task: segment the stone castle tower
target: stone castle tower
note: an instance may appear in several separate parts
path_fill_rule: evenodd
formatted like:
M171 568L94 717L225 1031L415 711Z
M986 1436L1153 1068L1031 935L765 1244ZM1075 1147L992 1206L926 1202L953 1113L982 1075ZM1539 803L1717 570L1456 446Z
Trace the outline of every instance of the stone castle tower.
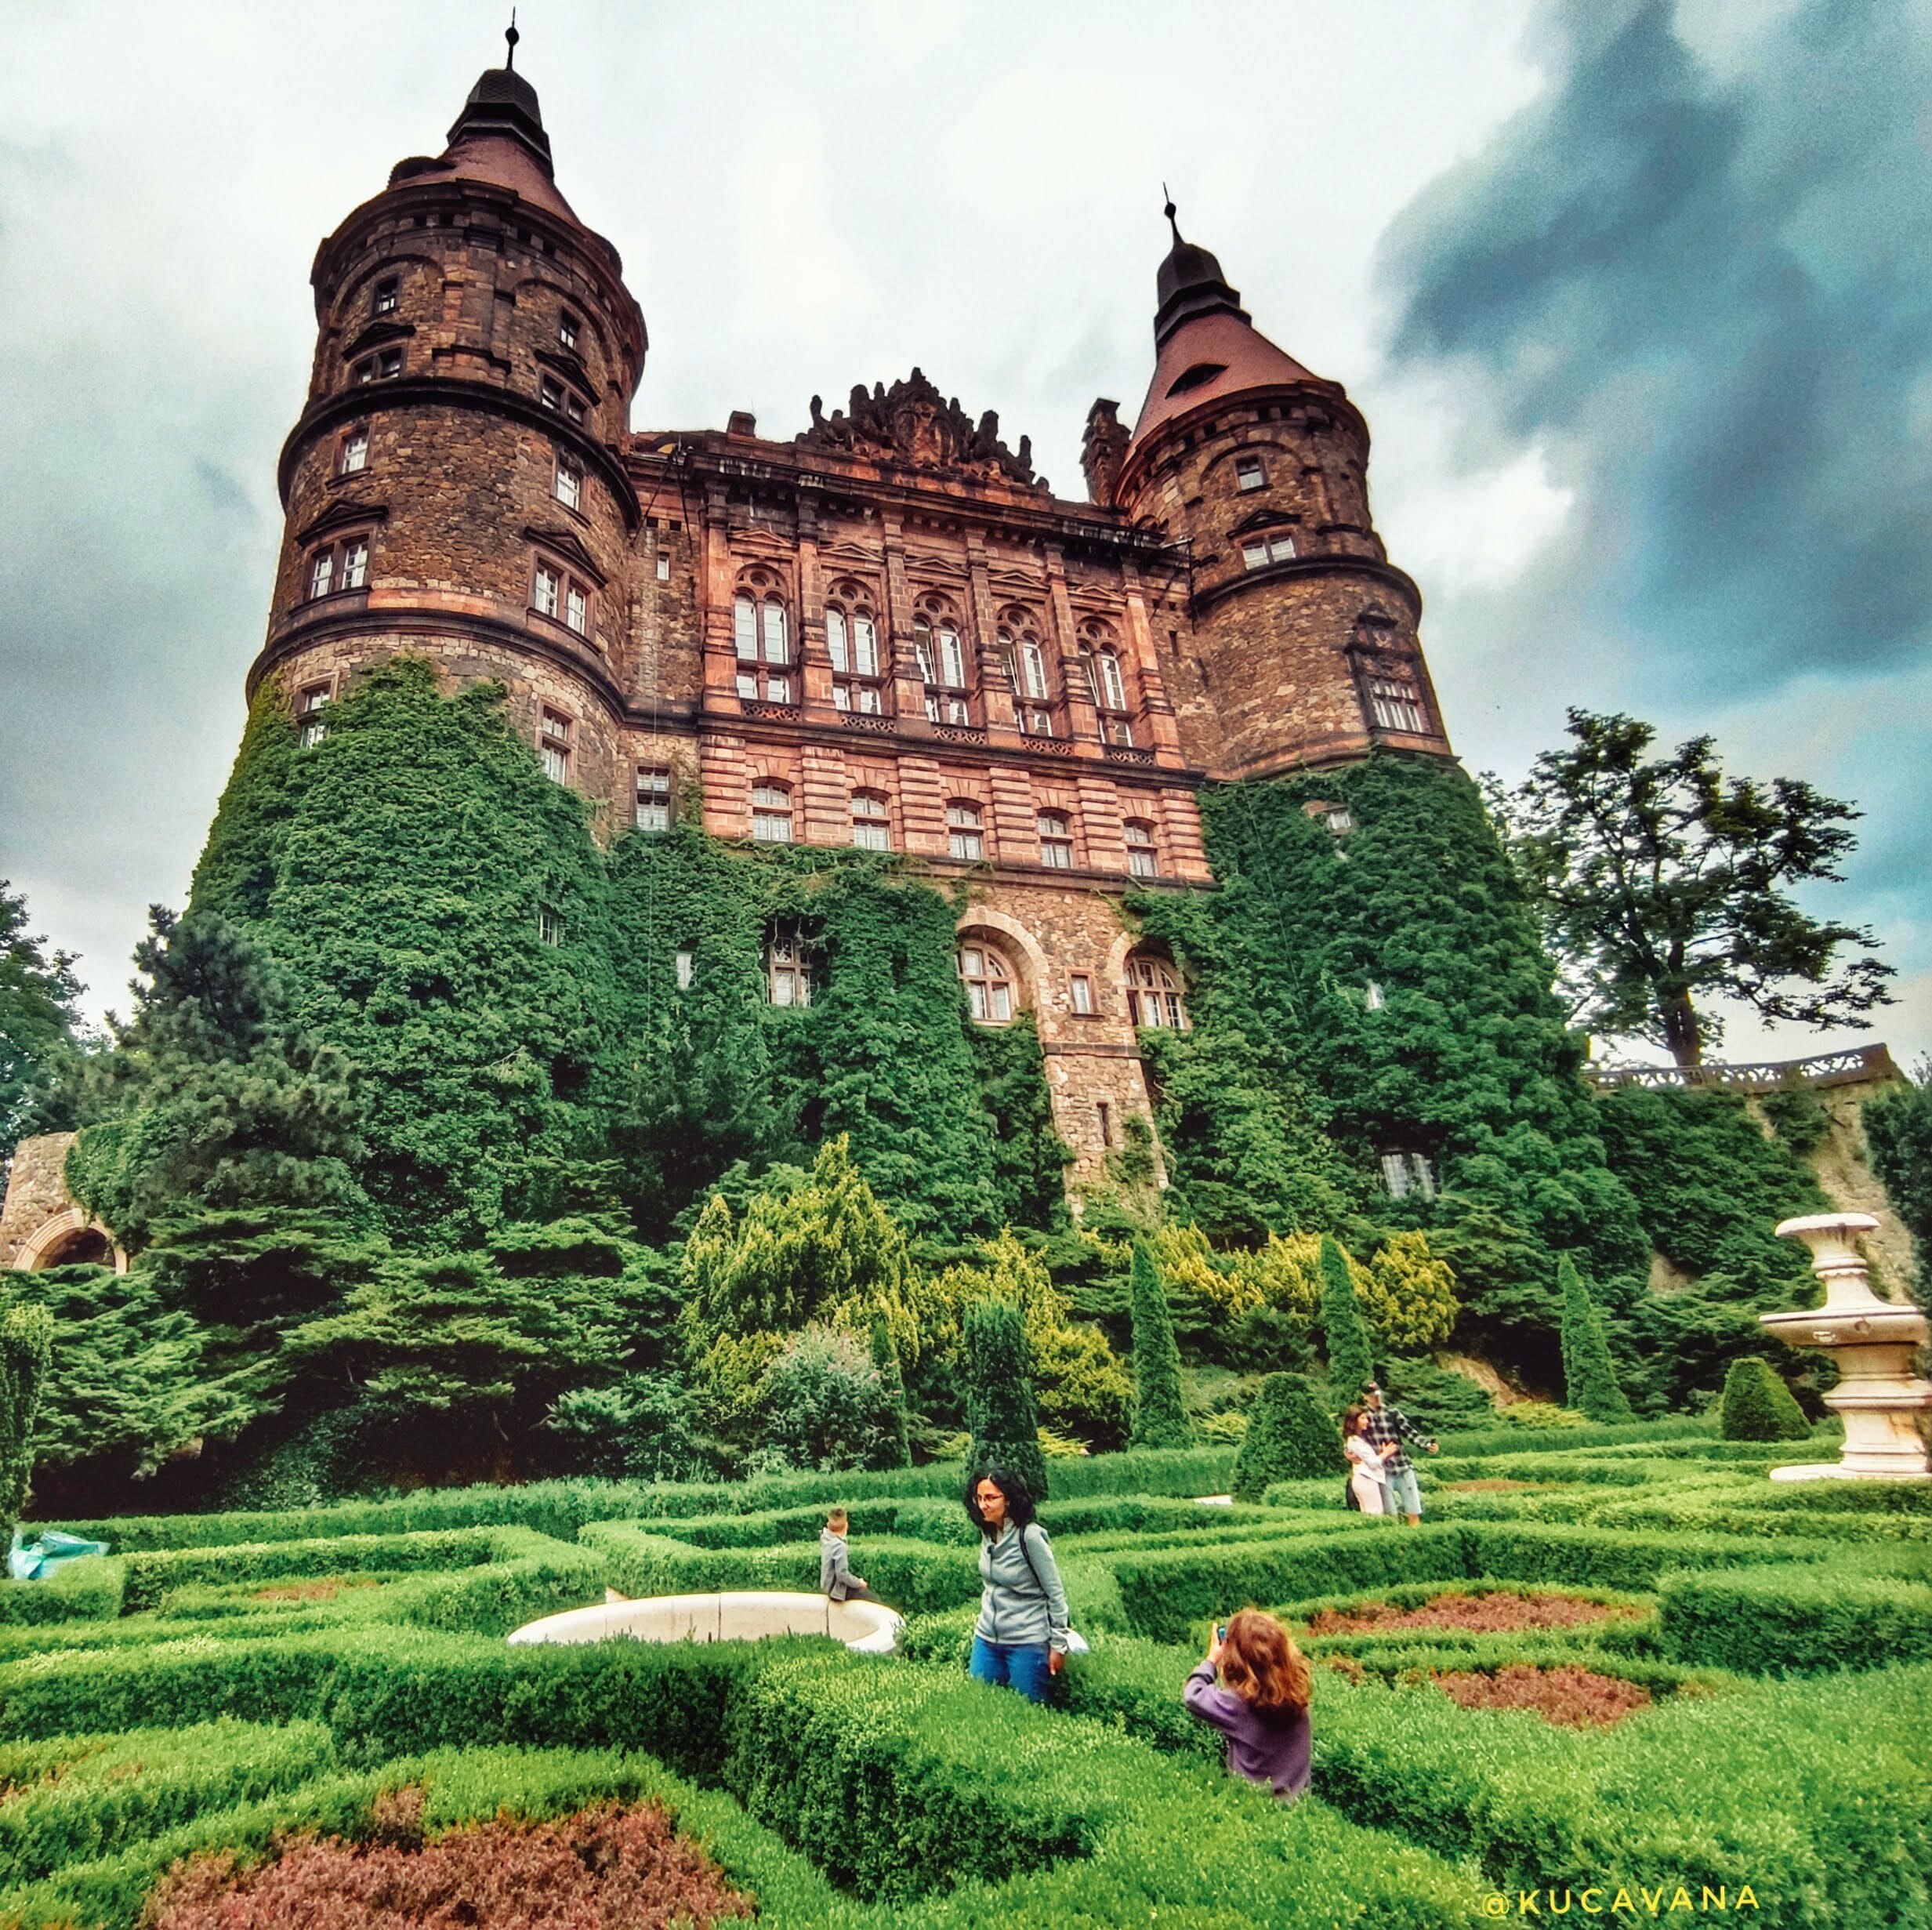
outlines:
M975 419L922 375L866 387L785 442L736 413L724 430L629 430L648 338L614 247L581 223L556 185L535 90L509 67L478 80L437 158L409 158L320 246L313 270L319 332L308 399L280 462L287 525L266 639L248 685L277 673L310 735L347 679L399 651L431 659L452 683L496 679L546 770L593 804L601 836L663 829L683 809L718 836L902 851L972 884L958 958L974 1017L995 1025L1030 1009L1039 1025L1057 1129L1076 1152L1075 1188L1149 1107L1136 1029L1186 1023L1186 990L1172 961L1140 949L1120 900L1127 889L1209 884L1194 799L1203 784L1357 759L1375 747L1449 756L1416 637L1419 595L1386 556L1368 517L1366 424L1338 385L1312 375L1256 332L1213 256L1179 237L1158 270L1153 380L1131 432L1108 401L1093 405L1083 452L1089 501L1056 498L988 412ZM810 997L810 960L774 955L770 996Z

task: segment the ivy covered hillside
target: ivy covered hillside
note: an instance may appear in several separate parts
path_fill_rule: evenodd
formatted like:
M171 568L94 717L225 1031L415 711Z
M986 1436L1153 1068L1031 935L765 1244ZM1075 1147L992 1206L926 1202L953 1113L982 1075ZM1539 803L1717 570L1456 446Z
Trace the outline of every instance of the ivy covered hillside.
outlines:
M426 664L397 658L296 727L275 680L263 684L183 916L156 913L132 1013L109 1050L63 1075L62 1104L86 1125L67 1160L68 1184L133 1260L125 1277L73 1266L20 1278L53 1319L36 1491L78 1504L289 1503L442 1478L728 1477L782 1467L889 1466L962 1452L973 1418L973 1309L1011 1308L1047 1454L1241 1438L1265 1377L1297 1374L1332 1414L1369 1372L1435 1428L1485 1420L1505 1385L1524 1414L1655 1415L1715 1402L1732 1361L1761 1352L1754 1315L1803 1290L1803 1257L1769 1234L1778 1217L1822 1206L1803 1137L1720 1092L1593 1094L1529 908L1473 784L1447 762L1386 753L1319 776L1220 785L1201 800L1216 888L1141 887L1117 915L1174 963L1186 1022L1140 1026L1154 1130L1133 1117L1071 1210L1045 1056L1030 1014L975 1023L955 954L978 885L894 853L716 839L676 811L670 828L603 838L585 800L547 777L490 685L444 695ZM1819 1388L1797 1359L1777 1363L1812 1413Z

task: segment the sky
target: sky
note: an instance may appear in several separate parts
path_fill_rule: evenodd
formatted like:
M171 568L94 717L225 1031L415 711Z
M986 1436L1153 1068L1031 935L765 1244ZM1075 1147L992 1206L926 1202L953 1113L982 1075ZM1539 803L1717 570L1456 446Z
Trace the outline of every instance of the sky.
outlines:
M1876 931L1900 1000L1868 1035L1771 1028L1731 1014L1722 1057L1783 1057L1882 1038L1907 1062L1932 1051L1932 9L1912 0L1032 0L523 1L517 67L538 87L564 192L620 250L652 342L633 426L715 428L736 408L788 437L825 397L921 368L975 416L991 407L1063 495L1079 495L1079 430L1096 394L1136 408L1148 380L1163 182L1273 340L1347 390L1369 419L1377 526L1426 596L1423 637L1454 741L1468 767L1517 780L1575 707L1640 715L1669 742L1708 731L1734 772L1804 778L1865 811L1844 882L1801 894L1811 910ZM241 733L244 674L263 637L281 525L274 459L303 399L315 327L307 277L317 244L408 154L436 152L477 74L502 62L504 9L468 0L344 0L324 10L276 0L43 1L9 17L0 111L0 865L53 943L78 954L91 1013L119 1005L148 903L179 905Z

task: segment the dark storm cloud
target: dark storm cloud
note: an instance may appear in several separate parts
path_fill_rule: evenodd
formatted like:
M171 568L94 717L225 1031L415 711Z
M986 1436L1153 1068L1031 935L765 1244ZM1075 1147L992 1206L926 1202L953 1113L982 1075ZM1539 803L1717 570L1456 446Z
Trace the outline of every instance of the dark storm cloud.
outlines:
M1735 15L1749 37L1694 52L1688 27L1722 24L1708 6L1695 16L1661 0L1571 0L1543 16L1540 54L1551 85L1476 158L1435 183L1389 231L1383 270L1400 303L1394 348L1399 362L1450 367L1477 384L1477 408L1508 437L1542 442L1591 536L1573 560L1575 616L1589 628L1621 633L1683 696L1769 691L1807 672L1863 675L1901 665L1927 637L1932 597L1932 22L1908 0L1832 0Z

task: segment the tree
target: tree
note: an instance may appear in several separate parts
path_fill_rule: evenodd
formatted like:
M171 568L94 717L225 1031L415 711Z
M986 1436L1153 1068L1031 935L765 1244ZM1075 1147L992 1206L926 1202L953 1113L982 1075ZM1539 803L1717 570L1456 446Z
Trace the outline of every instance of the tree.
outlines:
M763 1449L756 1464L830 1471L905 1464L883 1460L881 1446L893 1438L895 1417L890 1388L859 1336L814 1326L791 1337L766 1371L763 1391L766 1417Z
M0 1167L3 1167L21 1137L38 1131L61 1130L68 1122L56 1112L56 1087L72 1083L81 1058L75 1003L83 989L72 971L73 955L45 950L45 939L27 935L26 900L0 879Z
M1000 1467L1018 1478L1037 1500L1048 1493L1046 1464L1038 1444L1037 1414L1031 1383L1031 1359L1019 1311L1000 1301L977 1302L967 1308L964 1322L967 1378L967 1420L970 1438L967 1467L968 1478L975 1478L991 1467Z
M1800 780L1726 778L1707 735L1691 738L1665 758L1647 757L1655 731L1631 716L1570 710L1568 746L1539 755L1527 781L1511 793L1489 778L1488 797L1572 1003L1575 1024L1608 1036L1635 1037L1668 1049L1680 1065L1695 1065L1721 1036L1721 1022L1701 1006L1712 997L1742 999L1767 1018L1867 1028L1866 1011L1891 1000L1884 985L1892 970L1869 955L1835 967L1841 947L1876 943L1868 931L1811 918L1789 896L1787 887L1842 877L1837 864L1856 844L1848 824L1861 814Z
M1913 1237L1917 1251L1918 1293L1921 1304L1932 1304L1932 1060L1917 1066L1916 1081L1880 1094L1864 1107L1862 1123L1872 1163L1899 1217Z
M1571 1257L1566 1253L1558 1260L1558 1279L1563 1301L1561 1344L1566 1406L1600 1423L1628 1422L1635 1416L1619 1384L1599 1315L1583 1278Z
M1339 1406L1355 1401L1362 1384L1373 1377L1372 1357L1352 1277L1349 1257L1332 1236L1324 1236L1321 1250L1322 1287L1321 1313L1326 1348L1332 1399Z
M1799 1440L1808 1435L1811 1426L1783 1380L1762 1357L1749 1356L1732 1361L1724 1383L1720 1410L1720 1434L1724 1439L1754 1441Z
M9 1546L28 1495L34 1457L35 1428L52 1351L53 1321L45 1308L15 1301L0 1311L0 1547Z
M1194 1435L1183 1405L1179 1354L1159 1269L1147 1243L1137 1239L1133 1248L1130 1284L1133 1342L1132 1361L1135 1392L1131 1443L1136 1448L1186 1447L1193 1444Z
M875 1318L871 1333L869 1349L872 1364L886 1392L889 1409L869 1465L880 1468L902 1468L912 1464L904 1384L897 1355L888 1327L883 1318Z
M1363 1314L1379 1338L1392 1348L1427 1348L1446 1340L1460 1313L1454 1271L1433 1253L1430 1236L1419 1230L1394 1234L1375 1254L1358 1282L1357 1297Z
M1316 1478L1339 1472L1345 1466L1339 1433L1332 1419L1323 1411L1310 1384L1302 1375L1278 1372L1264 1377L1249 1415L1249 1426L1237 1459L1232 1488L1237 1501L1259 1502L1268 1485L1275 1481Z

